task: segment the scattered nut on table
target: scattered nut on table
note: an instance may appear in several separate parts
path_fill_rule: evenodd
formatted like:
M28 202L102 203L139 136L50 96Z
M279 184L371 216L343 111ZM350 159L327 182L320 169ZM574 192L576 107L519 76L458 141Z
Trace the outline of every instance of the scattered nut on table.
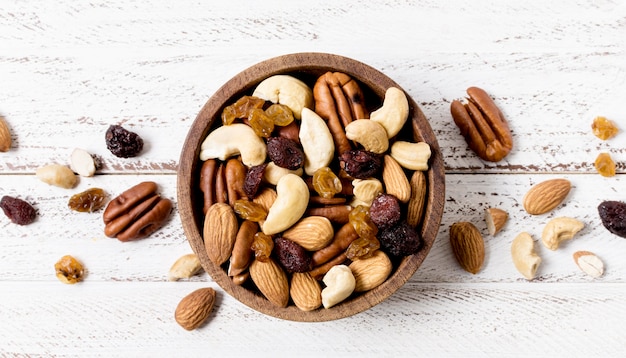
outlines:
M172 202L168 199L162 197L157 193L158 187L156 183L151 181L146 181L138 184L128 189L108 203L103 213L103 221L105 225L104 232L107 237L114 237L123 242L133 240L144 238L150 235L161 227L169 216L172 209Z
M576 233L583 229L585 225L584 223L576 219L568 217L558 217L550 220L545 226L542 232L542 242L546 248L555 251L563 241L572 239Z
M75 187L78 182L78 178L74 173L68 166L57 164L50 164L39 168L36 170L36 174L37 178L44 182L48 184L66 189L70 189Z
M541 257L535 252L535 242L530 234L526 232L522 232L515 237L511 246L511 254L513 262L517 270L528 280L533 280L542 261Z
M482 159L493 162L498 162L508 155L513 146L513 142L512 135L507 122L502 113L490 97L483 89L476 87L471 87L466 90L469 97L466 105L455 99L451 104L451 113L455 123L459 128L469 147Z

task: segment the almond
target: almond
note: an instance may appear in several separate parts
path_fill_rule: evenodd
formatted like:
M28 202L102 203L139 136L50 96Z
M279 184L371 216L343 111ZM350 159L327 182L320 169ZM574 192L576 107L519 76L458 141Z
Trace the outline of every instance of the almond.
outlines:
M181 300L178 305L175 311L175 320L180 326L189 331L196 329L206 321L213 307L216 296L216 291L212 288L208 287L195 290Z
M417 227L421 222L425 205L427 186L426 177L423 171L415 171L412 175L410 180L411 192L411 196L408 203L407 210L407 221L410 226Z
M367 291L376 287L383 283L389 276L392 270L392 263L388 256L381 250L376 250L371 257L354 260L349 266L356 280L355 292L362 292Z
M588 251L578 251L573 254L573 257L575 262L581 270L592 277L597 278L602 276L604 272L604 265L601 259L593 253Z
M193 276L199 272L202 268L199 259L196 254L191 253L184 255L177 259L170 269L168 276L169 281L176 281L182 278L189 278Z
M203 235L206 251L209 258L216 265L221 265L230 258L235 242L238 229L238 223L236 215L231 206L225 203L215 203L207 210L203 230Z
M458 222L450 226L450 241L453 253L458 262L465 271L475 274L479 272L483 264L485 255L484 242L479 230L470 222Z
M538 215L546 213L557 207L565 198L568 194L571 188L571 184L569 180L565 179L553 179L544 181L533 186L526 194L523 199L523 205L525 210L532 215Z
M257 287L261 292L270 302L279 307L286 307L289 301L290 294L288 281L285 271L271 258L266 261L254 260L250 266L249 270L251 278Z
M318 281L313 278L308 272L304 273L296 273L298 272L292 274L290 290L290 295L295 305L300 309L304 311L310 311L316 309L322 305L321 292L321 287Z
M8 125L5 120L3 116L0 116L0 152L7 152L11 147L12 141L11 136Z
M394 195L398 200L404 203L408 202L411 197L411 186L402 167L398 163L395 159L388 155L384 155L384 159L382 175L383 182L385 186L386 192L388 194Z
M485 212L485 219L489 233L490 235L495 236L502 228L506 222L508 218L508 213L502 209L496 208L488 208Z
M308 251L317 251L327 246L334 237L334 231L331 221L325 217L319 216L309 216L300 220L289 229L283 233L283 237L297 243Z

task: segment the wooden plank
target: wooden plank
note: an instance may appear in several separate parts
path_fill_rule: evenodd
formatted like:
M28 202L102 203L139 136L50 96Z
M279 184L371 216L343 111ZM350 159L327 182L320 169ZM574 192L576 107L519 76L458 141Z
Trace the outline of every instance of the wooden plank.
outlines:
M620 257L625 240L610 233L602 226L596 207L603 200L626 200L624 177L604 178L598 175L564 175L574 185L565 202L549 214L534 216L527 214L521 206L523 196L532 185L544 180L562 176L536 174L532 175L447 175L446 180L446 201L444 214L438 236L429 255L420 269L411 280L418 282L512 282L524 280L511 263L510 245L514 237L522 231L528 231L537 241L537 250L544 260L538 272L538 282L592 282L574 264L572 254L579 250L593 251L605 261L607 271L601 282L622 282L626 271L626 262ZM34 176L0 176L2 195L17 196L32 202L39 212L39 220L28 226L13 225L4 215L0 219L0 229L3 233L5 249L0 251L0 280L55 280L52 266L57 259L66 254L73 254L82 259L89 270L88 281L165 281L170 266L178 257L191 251L184 234L176 204L168 223L160 230L147 239L124 243L105 237L103 232L102 211L93 213L75 213L65 207L70 196L89 187L101 187L113 197L141 181L152 180L158 183L163 196L176 202L176 178L172 175L102 175L83 179L77 188L70 190L53 187L38 181ZM467 273L458 266L449 247L448 230L451 224L460 221L473 222L483 234L486 245L486 260L482 271L477 276ZM570 216L584 222L586 226L576 237L553 253L540 244L541 233L548 220L558 216ZM483 217L485 209L492 206L499 207L510 213L509 221L496 237L489 236ZM206 275L194 280L211 280Z
M0 299L3 303L0 316L0 355L14 356L60 356L71 355L108 356L133 355L144 356L207 355L227 356L255 352L263 356L279 355L330 356L342 355L391 356L426 355L466 356L470 355L491 356L513 355L586 356L619 357L626 353L624 330L606 328L620 327L626 316L623 302L626 297L624 283L594 285L582 290L579 284L553 283L531 284L408 284L389 299L366 312L337 321L311 324L305 324L268 318L240 304L217 288L218 299L207 324L192 333L179 328L173 318L173 313L180 299L195 289L212 285L204 283L87 282L70 287L57 282L46 283L11 282L0 282Z

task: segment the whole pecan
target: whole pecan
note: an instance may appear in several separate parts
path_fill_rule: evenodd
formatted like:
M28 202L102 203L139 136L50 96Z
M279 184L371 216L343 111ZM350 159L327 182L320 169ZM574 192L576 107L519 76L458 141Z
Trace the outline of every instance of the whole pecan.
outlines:
M467 104L462 104L459 100L454 100L451 104L451 113L455 123L460 128L461 132L469 146L479 157L485 160L495 162L500 161L511 151L513 144L512 136L507 122L503 115L493 101L485 91L477 87L471 87L466 90L469 96Z
M358 83L348 75L340 72L328 72L318 78L314 86L313 91L316 113L326 121L334 139L337 152L339 154L352 149L349 141L346 137L344 126L357 119L365 119L369 117L365 105L364 95Z
M109 237L114 237L121 241L128 241L143 238L148 236L160 228L170 214L172 207L172 202L168 199L162 198L157 192L157 184L148 180L132 187L113 199L107 206L103 214L103 220L105 224L104 234Z

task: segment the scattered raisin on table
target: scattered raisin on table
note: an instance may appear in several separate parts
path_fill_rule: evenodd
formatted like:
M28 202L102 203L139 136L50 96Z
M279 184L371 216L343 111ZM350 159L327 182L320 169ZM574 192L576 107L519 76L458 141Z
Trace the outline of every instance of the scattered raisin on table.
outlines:
M609 139L617 134L619 130L614 122L602 116L597 116L594 120L592 124L592 130L594 135L603 140Z
M37 213L34 207L29 203L21 199L9 196L3 196L0 200L0 206L3 210L6 216L14 223L20 225L27 225L31 223L36 219Z
M80 212L93 212L98 210L102 208L105 204L106 194L103 189L99 188L92 188L76 194L69 198L68 207L72 210Z
M125 158L134 157L140 153L143 148L143 139L137 134L126 129L119 125L112 125L106 130L105 138L107 147L111 152L114 155L121 158Z
M600 153L596 159L594 165L599 174L605 177L610 177L615 176L616 172L616 166L609 153Z
M277 237L274 242L274 249L277 258L281 265L289 272L309 272L312 268L312 261L310 256L304 248L298 244L290 240L281 237Z
M83 266L80 262L70 255L64 255L55 265L56 275L59 280L64 283L69 284L74 284L78 282L82 281L84 274L84 270Z
M376 176L381 172L382 166L382 156L365 150L353 150L342 153L339 158L341 167L346 173L354 178L361 179L365 179Z
M378 237L379 238L381 247L388 253L397 257L408 256L417 253L421 247L422 243L422 240L418 232L406 222L403 221L396 225L381 231Z
M291 170L299 169L304 164L304 154L298 143L296 141L283 137L270 137L267 142L267 152L269 159L279 166Z
M604 227L612 233L621 237L626 238L626 203L619 201L603 201L598 207L598 212Z

